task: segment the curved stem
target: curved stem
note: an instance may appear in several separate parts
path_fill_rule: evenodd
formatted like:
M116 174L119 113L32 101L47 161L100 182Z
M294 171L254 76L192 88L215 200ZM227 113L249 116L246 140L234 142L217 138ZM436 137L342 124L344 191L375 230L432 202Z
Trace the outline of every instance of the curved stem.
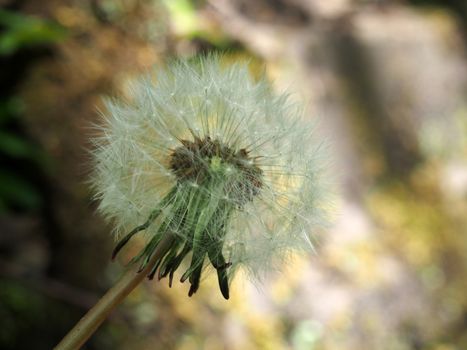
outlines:
M137 273L134 267L126 272L121 278L86 314L69 332L54 349L57 350L77 350L88 340L115 307L122 302L127 295L137 286L142 282L145 277L149 274L156 261L165 255L173 240L172 236L168 234L158 245L149 262L141 272Z

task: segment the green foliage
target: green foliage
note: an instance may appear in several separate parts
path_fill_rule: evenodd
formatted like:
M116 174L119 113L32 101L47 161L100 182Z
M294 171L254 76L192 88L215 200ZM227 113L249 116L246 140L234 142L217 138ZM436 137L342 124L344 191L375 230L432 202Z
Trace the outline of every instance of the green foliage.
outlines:
M17 166L20 164L27 168L45 170L47 162L47 157L40 149L29 141L25 136L18 133L12 126L18 123L19 117L23 110L23 106L20 100L12 98L7 101L0 104L0 157L7 162L8 166L0 168L0 213L7 211L10 207L20 208L26 210L34 210L40 207L42 200L38 190L33 183L26 179L28 174L24 174Z
M19 121L19 116L23 111L23 103L18 99L12 98L2 104L0 101L0 153L12 158L23 159L28 160L40 166L46 165L47 160L46 155L28 140L24 137L10 130L9 129L9 124Z
M13 207L25 210L35 210L41 205L41 197L38 190L29 175L39 169L43 170L46 163L46 156L37 146L30 142L26 136L21 132L21 122L19 118L23 111L23 105L21 100L15 97L14 86L9 86L4 100L0 102L0 157L5 165L0 171L0 212L4 212ZM59 25L50 21L10 11L0 10L0 26L3 30L0 36L0 56L10 56L24 49L43 46L55 43L66 36L66 30ZM3 69L8 69L16 64L13 59L8 62L8 58Z
M47 44L54 43L64 38L66 34L66 30L57 24L49 21L4 10L0 10L0 26L3 26L5 29L3 33L0 37L0 55L9 55L24 47L29 47Z
M29 328L29 324L33 322L34 317L38 317L40 306L40 300L32 293L17 283L12 283L3 279L2 284L2 288L0 288L0 318L3 320L8 320L8 322L3 322L0 328L0 343L1 345L13 348L15 341L18 337L18 333L23 329ZM29 315L29 317L23 317ZM16 323L12 321L18 321Z
M38 208L41 204L41 198L37 190L34 185L23 179L13 172L1 169L0 172L0 212L5 211L8 207L12 205L31 210Z
M12 157L20 158L27 157L35 153L33 146L29 144L26 140L14 134L11 134L4 131L0 130L0 151Z

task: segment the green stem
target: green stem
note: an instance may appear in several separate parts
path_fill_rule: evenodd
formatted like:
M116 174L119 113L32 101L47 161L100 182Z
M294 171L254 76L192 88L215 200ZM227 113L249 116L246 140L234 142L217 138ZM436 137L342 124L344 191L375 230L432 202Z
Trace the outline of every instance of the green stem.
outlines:
M77 350L87 341L116 306L121 303L128 294L142 282L145 277L149 274L155 263L165 255L173 240L173 236L168 235L161 241L160 241L149 262L141 272L137 273L135 269L136 265L131 269L125 273L122 277L87 313L69 332L55 348L55 350Z

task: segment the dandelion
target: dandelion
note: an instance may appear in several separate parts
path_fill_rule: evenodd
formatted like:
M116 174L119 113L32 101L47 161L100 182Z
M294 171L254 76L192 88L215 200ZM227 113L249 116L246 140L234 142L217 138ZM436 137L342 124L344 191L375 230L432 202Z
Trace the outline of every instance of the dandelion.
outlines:
M224 298L229 299L229 284L238 268L244 268L253 278L260 278L270 269L278 269L291 252L311 248L315 233L326 221L325 189L322 168L322 147L314 141L311 125L304 120L302 110L285 94L274 94L265 78L253 80L245 64L226 66L221 63L221 57L212 55L192 61L178 61L132 83L128 99L106 100L105 123L99 127L100 136L94 139L94 170L91 182L102 214L115 223L115 232L118 242L113 253L113 259L135 235L145 233L147 242L131 261L139 273L131 269L99 300L56 346L55 350L74 350L80 348L115 307L146 277L168 278L171 286L176 272L180 269L181 281L190 281L189 296L197 292L203 272L210 266L217 272L219 287Z
M198 290L203 272L209 266L216 270L220 290L225 299L229 299L229 282L240 266L258 279L268 270L278 267L291 251L310 247L316 230L323 224L325 209L323 202L323 186L320 145L314 142L311 126L304 121L302 110L285 94L275 94L265 79L253 80L245 64L223 65L220 57L211 55L194 61L176 61L133 83L127 100L106 100L105 124L101 128L101 136L95 140L95 170L92 180L101 213L115 223L115 233L119 240L113 253L114 258L135 234L144 233L148 241L131 262L139 264L140 272L146 268L161 242L170 237L170 242L147 273L148 279L168 277L170 287L176 272L180 269L180 282L190 281L189 297Z

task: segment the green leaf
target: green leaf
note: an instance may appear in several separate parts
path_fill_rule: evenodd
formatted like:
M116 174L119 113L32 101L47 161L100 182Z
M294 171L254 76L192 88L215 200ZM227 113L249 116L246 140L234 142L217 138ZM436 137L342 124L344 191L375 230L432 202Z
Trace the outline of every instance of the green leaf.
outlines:
M0 126L6 123L15 118L20 114L22 113L24 109L24 105L20 98L13 97L6 100L0 101Z
M17 136L17 135L5 132L0 130L0 152L7 154L9 156L17 158L25 158L33 156L36 152L35 148L24 139Z
M27 209L36 209L40 207L42 201L41 197L33 185L18 177L18 175L4 170L0 170L0 202L6 203L7 207L9 203L20 206Z
M9 11L0 10L0 25L5 26L5 31L0 37L0 55L6 55L11 54L23 47L27 47L54 43L62 39L66 36L66 29L55 23L42 19L24 15Z

